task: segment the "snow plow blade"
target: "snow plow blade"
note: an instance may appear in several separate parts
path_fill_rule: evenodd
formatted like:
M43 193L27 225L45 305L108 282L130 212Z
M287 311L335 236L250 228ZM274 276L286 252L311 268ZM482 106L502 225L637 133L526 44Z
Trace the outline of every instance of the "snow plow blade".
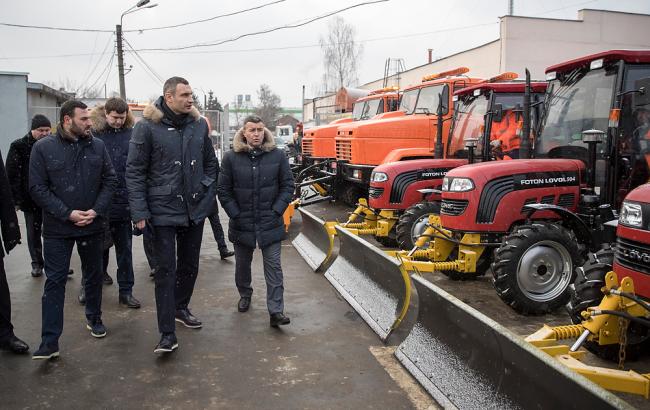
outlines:
M333 223L327 223L310 212L302 208L297 208L301 215L302 221L301 232L292 242L292 244L303 258L315 272L322 272L329 264L334 256L334 232Z
M390 335L399 325L406 315L410 301L411 289L410 279L407 272L403 270L395 258L390 257L364 240L342 228L336 226L336 233L340 240L339 255L325 273L327 279L343 297L378 335L382 341L386 341Z
M418 293L418 311L416 323L407 337L398 347L395 354L398 359L443 408L457 409L496 408L501 409L530 408L594 409L631 408L627 403L586 379L567 369L550 356L537 350L511 331L422 278L414 274L412 281Z

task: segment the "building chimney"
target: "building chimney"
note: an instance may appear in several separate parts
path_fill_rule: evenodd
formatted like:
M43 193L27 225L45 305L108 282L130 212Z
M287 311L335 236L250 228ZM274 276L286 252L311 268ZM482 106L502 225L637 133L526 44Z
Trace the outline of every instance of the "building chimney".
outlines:
M429 48L428 51L428 63L432 63L432 53L433 49Z

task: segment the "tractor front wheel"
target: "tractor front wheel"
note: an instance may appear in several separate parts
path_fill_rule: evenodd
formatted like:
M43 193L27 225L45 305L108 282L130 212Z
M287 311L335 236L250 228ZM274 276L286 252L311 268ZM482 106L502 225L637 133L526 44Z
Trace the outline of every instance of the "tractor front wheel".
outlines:
M495 252L492 265L493 283L499 297L516 311L523 314L541 314L550 312L561 306L565 305L569 298L569 285L574 281L574 267L581 265L584 259L580 247L574 234L563 226L547 222L536 222L517 227L505 239L503 243Z
M424 232L427 227L429 215L431 214L440 215L440 202L432 202L424 201L415 204L408 208L400 217L396 227L397 239L400 249L405 250L409 250L413 248L419 236Z

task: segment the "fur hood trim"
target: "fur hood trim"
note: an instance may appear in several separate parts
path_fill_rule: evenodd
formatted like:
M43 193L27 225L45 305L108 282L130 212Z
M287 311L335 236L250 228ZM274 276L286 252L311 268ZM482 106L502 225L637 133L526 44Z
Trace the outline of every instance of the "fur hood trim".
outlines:
M250 147L246 142L244 138L244 127L238 130L233 139L233 150L236 152L250 152ZM265 126L264 131L264 139L260 149L266 152L272 151L276 146L273 135Z
M160 108L154 103L150 103L143 111L143 118L147 119L155 123L160 123L164 116L164 114ZM192 106L192 108L189 114L195 121L200 119L201 117L200 113L196 107Z
M108 126L106 121L105 108L103 104L97 106L91 110L90 116L92 123L92 128L94 132L101 132L105 130ZM127 116L124 124L122 128L125 129L129 129L133 127L135 122L133 115L130 109L127 112Z

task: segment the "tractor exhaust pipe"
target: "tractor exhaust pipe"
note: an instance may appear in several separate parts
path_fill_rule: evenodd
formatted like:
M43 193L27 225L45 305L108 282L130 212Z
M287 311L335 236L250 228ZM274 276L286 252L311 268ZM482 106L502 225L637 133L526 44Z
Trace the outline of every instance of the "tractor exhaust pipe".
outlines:
M436 141L434 151L434 158L439 159L444 158L443 133L443 121L442 94L438 94L439 102L437 109L437 130Z
M604 131L593 129L582 131L582 141L588 145L588 159L589 163L587 165L587 186L593 191L596 185L595 176L596 172L597 150L597 144L598 144L604 141L606 134Z
M530 131L531 131L531 78L529 70L525 69L525 83L523 107L523 130L520 145L520 158L527 159L531 157Z

